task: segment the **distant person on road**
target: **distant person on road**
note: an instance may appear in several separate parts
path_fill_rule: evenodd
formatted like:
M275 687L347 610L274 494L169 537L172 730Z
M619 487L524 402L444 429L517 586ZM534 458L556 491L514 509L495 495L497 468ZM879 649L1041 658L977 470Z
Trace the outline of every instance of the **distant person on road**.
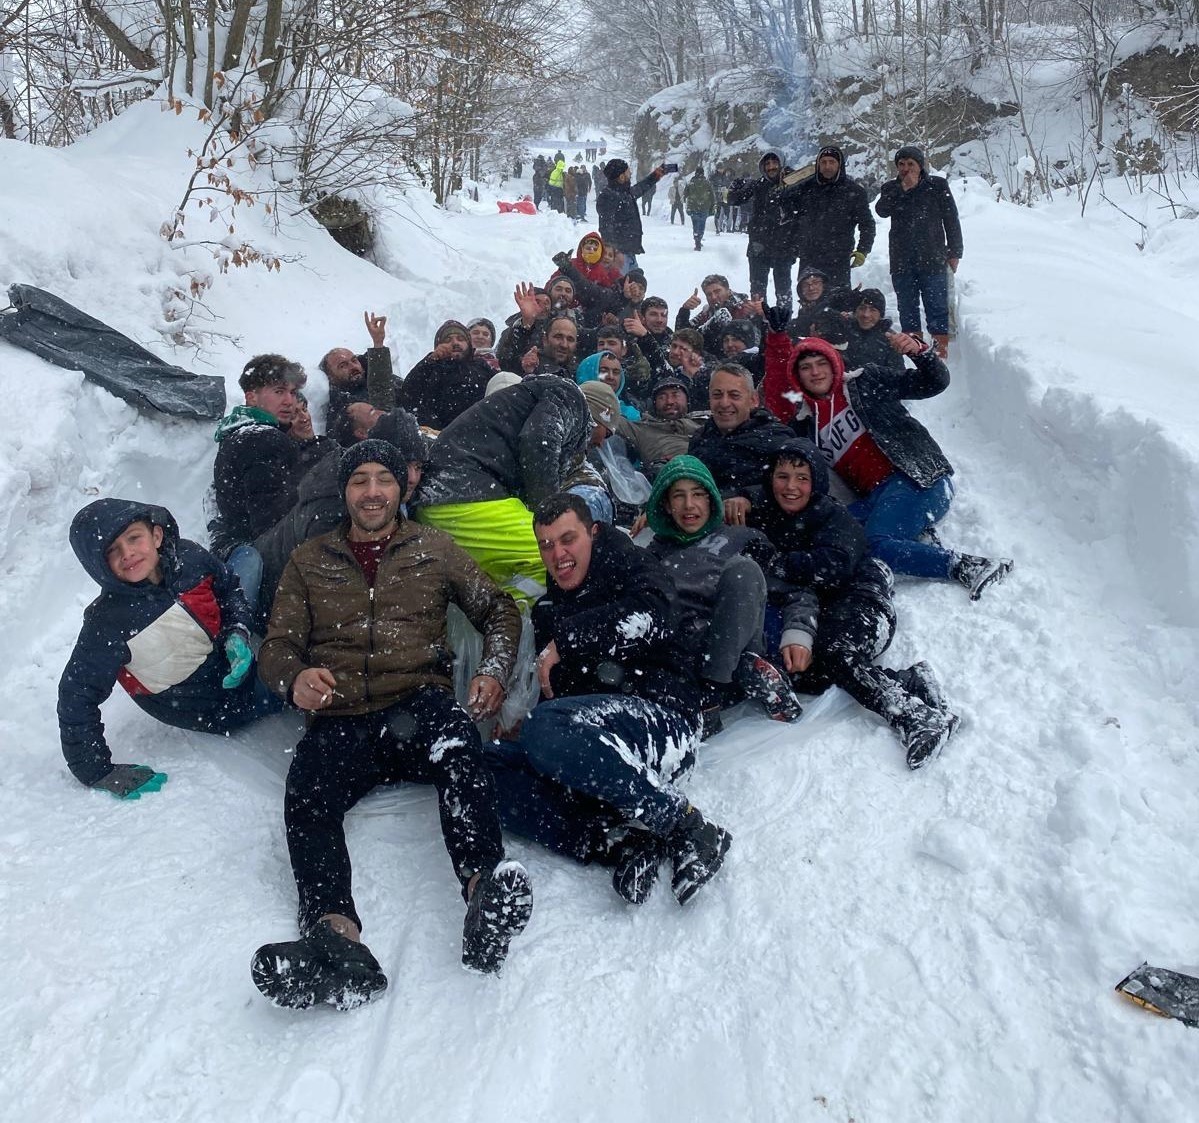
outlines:
M706 178L701 164L696 170L684 193L686 209L691 221L693 229L694 249L698 251L702 250L702 243L708 218L715 213L716 201L712 186Z
M924 153L912 144L900 148L894 157L898 176L884 184L874 208L880 217L890 217L889 249L891 277L898 302L902 331L922 338L920 308L923 300L924 316L939 358L947 359L949 342L948 271L955 273L963 252L962 230L956 206L946 178L928 175Z

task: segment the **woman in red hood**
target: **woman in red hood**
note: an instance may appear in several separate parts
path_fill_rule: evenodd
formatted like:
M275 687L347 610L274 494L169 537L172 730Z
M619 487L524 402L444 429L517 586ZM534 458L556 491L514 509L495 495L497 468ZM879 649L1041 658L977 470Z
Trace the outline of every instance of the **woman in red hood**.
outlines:
M964 554L944 548L930 531L948 511L953 498L952 467L929 431L908 412L902 401L935 397L949 387L950 373L933 348L902 332L888 336L892 347L915 365L898 372L873 363L846 373L840 351L818 337L803 338L792 347L784 328L785 309L768 309L771 328L766 341L766 372L762 387L767 407L799 436L813 440L831 469L858 497L849 510L865 527L871 554L887 563L895 573L918 577L958 581L976 601L985 589L1003 580L1012 568L1012 561Z
M610 287L618 281L621 275L618 269L603 264L605 244L597 231L586 233L580 241L575 255L572 259L572 263L577 270L595 284Z

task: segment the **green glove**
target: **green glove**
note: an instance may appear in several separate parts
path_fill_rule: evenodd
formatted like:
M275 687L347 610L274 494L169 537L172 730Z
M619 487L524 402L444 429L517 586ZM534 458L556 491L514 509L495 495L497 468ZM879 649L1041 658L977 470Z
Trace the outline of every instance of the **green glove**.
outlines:
M166 774L155 772L152 768L142 765L118 764L113 766L108 774L91 784L92 788L106 791L120 799L137 800L142 794L159 791L168 778Z
M238 632L234 632L227 639L225 643L225 652L230 665L230 672L222 680L222 687L226 689L234 689L240 685L251 668L253 661L253 655L244 637Z
M851 257L851 268L858 268L864 265L867 259L867 254L860 250L855 250Z

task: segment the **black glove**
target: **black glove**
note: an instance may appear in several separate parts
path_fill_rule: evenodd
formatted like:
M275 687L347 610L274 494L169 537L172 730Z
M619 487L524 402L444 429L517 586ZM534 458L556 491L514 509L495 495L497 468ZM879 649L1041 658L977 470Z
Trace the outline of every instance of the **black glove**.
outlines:
M788 322L790 309L785 306L764 307L764 315L771 330L778 332L784 331Z
M139 799L142 794L159 791L168 778L166 774L157 773L154 769L143 765L125 764L118 764L113 766L109 773L89 785L95 789L106 791L120 799Z
M570 253L563 251L556 254L551 258L552 262L560 268L564 268L570 264L571 258Z

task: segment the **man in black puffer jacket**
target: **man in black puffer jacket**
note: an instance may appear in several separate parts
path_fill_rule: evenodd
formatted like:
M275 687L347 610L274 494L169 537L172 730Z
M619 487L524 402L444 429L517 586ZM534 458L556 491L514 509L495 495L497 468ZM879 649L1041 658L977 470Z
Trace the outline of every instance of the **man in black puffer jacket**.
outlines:
M819 598L820 610L809 667L791 678L792 687L801 693L818 694L838 684L865 708L879 715L895 729L906 749L908 766L915 770L933 758L958 725L958 718L945 708L938 683L928 665L920 662L900 672L876 666L874 661L890 646L897 622L891 597L892 583L889 567L868 555L865 532L844 507L828 495L829 473L823 457L812 442L796 438L782 446L771 458L762 501L750 512L749 525L763 531L780 553L768 566L769 575L810 591ZM771 620L768 609L768 633L787 628L785 621Z
M874 208L879 216L891 218L889 241L890 270L904 332L921 333L920 305L923 298L925 319L941 359L948 355L948 270L955 273L964 249L959 215L946 179L927 174L924 153L911 145L899 148L895 157L898 176L884 184Z
M845 174L843 153L839 147L828 146L820 150L815 175L780 191L780 199L793 209L795 216L794 234L800 268L814 267L826 274L832 288L848 288L850 284L850 269L863 265L873 246L876 228L865 189Z
M595 523L584 501L566 493L549 497L536 510L533 526L550 582L532 611L543 699L526 718L516 740L493 742L487 749L504 827L578 859L614 865L613 885L628 902L639 905L649 896L662 859L673 861L673 890L682 905L718 871L732 838L726 830L706 821L674 784L692 768L700 736L700 690L690 673L677 659L677 610L673 583L661 565L618 530Z

